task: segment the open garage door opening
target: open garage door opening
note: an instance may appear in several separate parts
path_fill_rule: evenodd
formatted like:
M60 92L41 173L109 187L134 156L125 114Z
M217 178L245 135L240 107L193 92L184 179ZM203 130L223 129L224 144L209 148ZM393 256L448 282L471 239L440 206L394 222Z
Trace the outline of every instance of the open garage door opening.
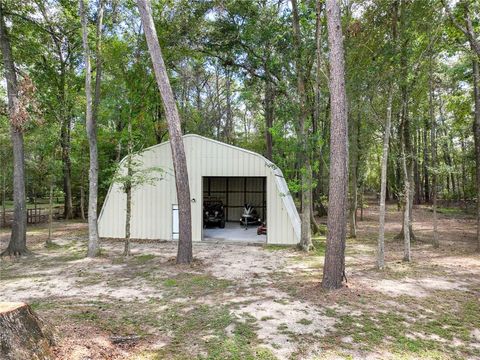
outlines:
M217 240L241 242L245 242L266 243L267 238L266 231L267 202L266 185L266 177L203 177L202 181L203 185L203 209L202 213L203 219L203 240Z

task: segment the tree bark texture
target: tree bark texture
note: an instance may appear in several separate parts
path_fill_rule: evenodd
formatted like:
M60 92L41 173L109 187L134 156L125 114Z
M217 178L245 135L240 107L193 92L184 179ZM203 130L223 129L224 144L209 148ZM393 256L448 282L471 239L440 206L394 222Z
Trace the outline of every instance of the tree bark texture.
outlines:
M73 217L72 185L71 184L71 170L70 147L70 134L71 122L69 114L63 114L61 126L60 142L62 149L62 160L63 180L64 202L64 215L65 219L72 219Z
M350 190L349 213L349 236L352 238L356 238L356 231L357 227L356 222L356 216L358 204L358 174L359 152L359 147L361 124L361 120L359 115L356 121L353 118L353 126L351 130L351 134L350 163Z
M310 160L310 155L308 151L308 130L306 129L307 107L307 99L305 85L305 75L304 66L302 58L302 51L301 38L300 23L298 11L297 0L291 0L292 8L292 20L294 40L295 56L295 63L297 79L297 86L300 103L300 109L298 127L298 137L300 141L301 152L301 156L300 160L302 164L301 175L302 201L301 224L301 235L299 247L308 252L313 246L311 238L311 207L310 203L312 198L312 170Z
M403 261L407 262L411 261L411 255L410 222L410 204L411 200L410 193L411 193L409 172L407 162L406 148L405 143L403 138L401 142L402 163L404 178L403 214L403 230L404 250L404 254ZM405 126L405 122L401 125ZM404 135L403 128L402 130Z
M340 2L336 0L326 0L326 9L329 48L330 76L329 82L331 97L330 171L329 184L329 200L327 226L328 232L322 286L326 289L337 289L341 287L345 272L345 252L347 195L348 181L348 141L347 108L345 85L345 71L343 41L341 23Z
M5 171L2 175L2 226L6 226L6 174Z
M51 332L47 327L36 315L28 305L24 303L0 303L0 358L4 360L49 360L54 358L50 348L53 343L53 337Z
M477 215L477 246L476 248L477 252L480 252L480 91L479 87L480 83L480 77L478 55L473 61L473 77L474 99L475 106L474 109L474 122L473 126L474 138L475 149L476 171L476 185Z
M231 72L229 68L225 68L225 77L226 77L225 81L226 103L226 121L224 133L225 135L225 141L230 144L233 142L234 129L233 126L233 115L231 101L232 103L231 88Z
M392 114L393 92L393 88L391 84L388 91L387 110L383 146L381 168L381 181L379 213L379 233L377 251L377 268L383 269L385 265L384 240L385 226L386 204L387 175L388 159L388 154L390 137Z
M182 136L180 119L160 47L152 16L150 4L149 0L137 0L137 2L151 58L156 79L163 102L166 117L168 125L175 176L179 213L179 239L177 257L177 263L189 263L193 260L192 247L191 208L189 183L186 159Z
M428 120L425 120L425 129L423 129L423 158L424 188L424 200L426 204L430 203L430 182L429 167L430 159L429 161L428 140L428 130L427 132L428 126Z
M49 222L49 226L48 230L49 230L47 239L46 244L49 245L51 244L52 234L53 214L53 182L51 182L49 192L49 213L48 218Z
M132 178L133 174L132 163L133 150L132 137L132 129L131 118L129 119L128 130L129 139L128 143L127 174L127 182L125 186L126 198L126 214L125 233L124 256L130 256L131 254L130 240L131 234L130 235L131 225L131 219L132 197Z
M439 248L439 243L437 227L437 193L438 189L437 178L437 154L436 131L436 122L434 110L434 90L433 85L432 64L430 64L429 83L429 105L430 127L431 153L431 168L433 169L432 174L432 199L433 221L433 240L432 244L435 248Z
M271 130L272 130L274 119L274 108L275 91L273 82L267 77L267 79L265 82L265 97L264 101L265 121L265 129L266 151L266 158L272 161L273 159L273 142Z
M18 115L18 89L17 76L12 54L10 41L5 22L3 3L0 2L0 44L3 58L4 70L7 85L8 111L9 116L11 137L13 148L13 191L14 211L10 241L8 247L1 255L18 256L28 253L26 242L27 215L26 210L25 175L25 169L23 129L23 124L20 113Z
M88 38L87 19L83 0L79 0L79 10L82 27L82 37L84 53L85 69L85 82L86 104L86 127L89 144L90 161L89 172L89 190L88 217L89 239L87 257L94 257L98 255L99 247L97 215L98 187L98 160L97 137L97 131L92 112L92 99L91 78L90 51L88 43Z

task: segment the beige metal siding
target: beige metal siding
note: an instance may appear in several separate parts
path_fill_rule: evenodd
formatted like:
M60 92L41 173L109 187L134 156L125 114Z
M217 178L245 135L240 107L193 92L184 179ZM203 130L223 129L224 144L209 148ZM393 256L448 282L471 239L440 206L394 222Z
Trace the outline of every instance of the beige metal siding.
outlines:
M202 205L203 201L202 178L215 176L224 177L266 177L266 187L267 217L268 229L267 242L275 244L298 244L300 231L300 221L280 170L262 156L249 151L196 135L187 135L183 137L187 159L192 206L192 235L194 241L200 241L202 237ZM176 192L170 146L168 142L147 149L140 155L144 168L159 167L165 171L164 178L153 185L143 185L133 190L132 197L131 237L136 238L171 240L172 236L172 204L176 204ZM125 228L126 197L118 184L113 184L109 190L99 218L99 227L100 237L124 238Z

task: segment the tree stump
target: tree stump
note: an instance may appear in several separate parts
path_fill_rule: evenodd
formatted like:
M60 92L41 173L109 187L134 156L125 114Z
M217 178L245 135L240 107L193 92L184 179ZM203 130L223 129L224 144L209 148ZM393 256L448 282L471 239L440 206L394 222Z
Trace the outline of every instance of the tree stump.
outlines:
M24 303L4 303L0 302L0 358L7 360L27 359L38 360L51 360L53 357L50 347L53 340L51 333L45 329L45 326L28 305Z

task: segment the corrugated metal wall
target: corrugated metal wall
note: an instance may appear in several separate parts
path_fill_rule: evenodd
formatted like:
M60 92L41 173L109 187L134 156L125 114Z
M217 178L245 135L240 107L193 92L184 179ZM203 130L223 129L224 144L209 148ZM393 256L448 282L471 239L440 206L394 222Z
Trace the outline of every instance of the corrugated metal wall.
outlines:
M300 233L300 220L282 174L278 168L259 154L196 135L184 135L184 140L192 201L192 233L194 241L201 241L203 226L202 221L203 177L266 177L266 194L268 233L266 242L274 244L298 244ZM131 237L137 238L170 240L172 236L172 204L176 204L176 192L174 175L169 142L146 149L140 156L144 168L159 167L164 170L163 178L152 185L143 185L134 189L132 197ZM99 232L101 237L123 238L125 233L126 196L118 184L113 184L109 190L99 218ZM256 186L255 179L250 179L252 188ZM240 181L237 185L233 180L231 186L241 186ZM252 197L252 203L258 199Z

